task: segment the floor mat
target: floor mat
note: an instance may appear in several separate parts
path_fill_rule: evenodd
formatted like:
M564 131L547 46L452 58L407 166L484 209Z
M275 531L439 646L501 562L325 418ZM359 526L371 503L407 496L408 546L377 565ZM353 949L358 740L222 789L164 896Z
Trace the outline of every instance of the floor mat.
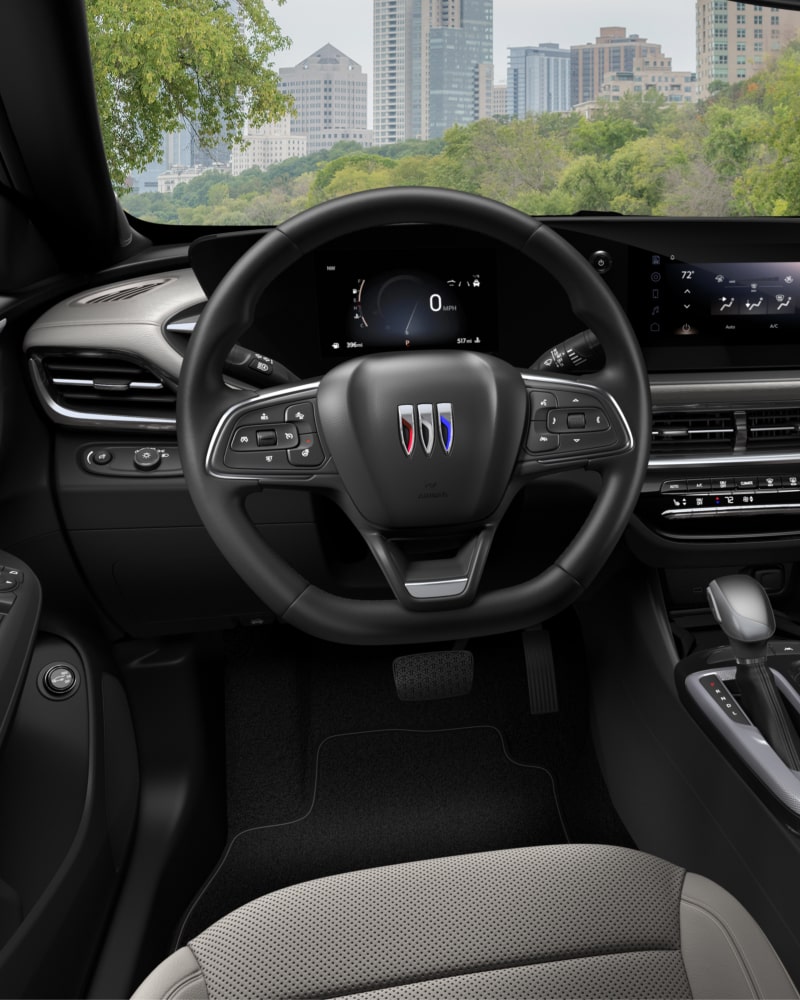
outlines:
M289 884L352 869L355 853L362 868L444 855L566 841L566 835L550 771L536 765L516 763L508 756L500 730L488 725L436 731L382 730L328 736L317 746L310 800L295 819L238 831L232 838L217 868L190 909L179 932L178 943L184 943L231 909L263 894Z

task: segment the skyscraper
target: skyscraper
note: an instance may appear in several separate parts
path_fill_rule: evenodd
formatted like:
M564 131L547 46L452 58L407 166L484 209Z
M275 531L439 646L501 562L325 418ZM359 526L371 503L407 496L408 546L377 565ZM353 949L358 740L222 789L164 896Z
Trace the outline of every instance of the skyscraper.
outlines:
M800 12L724 0L696 0L697 71L700 99L708 97L712 83L731 84L748 78L759 71L795 37L800 29Z
M595 42L571 47L572 61L571 106L597 99L607 73L633 72L634 62L661 57L661 45L648 44L647 39L635 34L628 36L626 27L602 27Z
M331 44L327 44L293 67L284 67L279 70L281 91L293 95L295 108L291 126L292 135L307 137L307 151L311 153L330 148L339 141L348 140L367 145L372 140L367 128L367 75L357 63Z
M543 43L538 46L512 47L508 48L508 66L506 112L511 117L519 118L546 112L570 111L571 105L571 50L560 48L556 43Z
M492 86L493 0L374 0L374 92L373 111L376 144L395 143L406 139L439 137L454 124L464 124L492 114Z

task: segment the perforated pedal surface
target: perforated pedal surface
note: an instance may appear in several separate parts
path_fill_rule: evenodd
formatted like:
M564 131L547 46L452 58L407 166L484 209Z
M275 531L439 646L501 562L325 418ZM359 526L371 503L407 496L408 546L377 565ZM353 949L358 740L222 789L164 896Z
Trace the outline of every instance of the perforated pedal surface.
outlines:
M466 650L456 650L414 654L398 657L393 662L393 675L398 696L401 701L420 701L444 699L463 696L470 693L473 681L474 661L472 653Z

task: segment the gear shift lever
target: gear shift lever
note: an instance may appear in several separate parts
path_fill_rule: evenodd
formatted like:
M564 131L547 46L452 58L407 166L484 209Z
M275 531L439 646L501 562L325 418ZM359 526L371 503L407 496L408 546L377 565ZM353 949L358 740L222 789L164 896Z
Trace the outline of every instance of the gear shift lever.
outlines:
M800 771L800 737L792 722L769 669L766 665L767 643L775 632L775 620L769 599L763 588L751 576L733 575L713 580L706 591L709 604L716 620L728 638L737 664L736 678L747 713L773 749L789 768Z

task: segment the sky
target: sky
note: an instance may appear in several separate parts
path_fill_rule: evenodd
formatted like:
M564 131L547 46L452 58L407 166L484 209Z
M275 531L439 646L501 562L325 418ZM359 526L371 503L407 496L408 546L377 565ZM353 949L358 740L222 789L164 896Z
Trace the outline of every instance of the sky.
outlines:
M555 42L564 47L594 41L601 25L621 26L662 46L664 54L673 58L673 69L694 71L695 67L695 0L542 0L494 0L495 82L505 81L508 46ZM361 64L372 85L372 0L287 0L282 8L269 1L268 6L283 30L293 41L291 49L276 54L275 66L293 66L325 44L330 43Z

